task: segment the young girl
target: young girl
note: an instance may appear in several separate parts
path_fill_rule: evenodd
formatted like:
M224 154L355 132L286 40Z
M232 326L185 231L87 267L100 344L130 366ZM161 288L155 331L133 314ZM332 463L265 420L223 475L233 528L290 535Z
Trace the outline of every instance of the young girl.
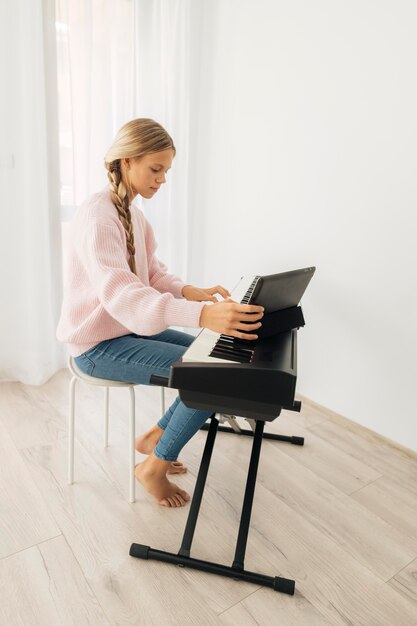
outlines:
M218 285L207 290L186 285L179 278L168 273L165 265L155 256L156 244L152 227L138 208L131 204L135 197L152 198L165 181L175 155L175 148L171 137L158 123L149 119L134 119L121 128L104 159L110 183L105 189L89 198L77 211L71 225L61 316L57 330L57 339L69 343L69 351L82 371L95 377L147 385L152 374L168 376L171 363L179 360L193 340L193 336L167 328L173 326L203 327L233 336L255 339L256 335L243 335L241 331L255 331L261 326L262 307L232 302L228 290ZM149 456L136 467L136 477L161 506L182 507L190 497L187 493L168 480L167 473L182 473L185 469L177 460L179 452L210 416L212 412L188 408L177 398L156 426L136 440L136 450ZM218 294L226 300L218 302L214 294Z

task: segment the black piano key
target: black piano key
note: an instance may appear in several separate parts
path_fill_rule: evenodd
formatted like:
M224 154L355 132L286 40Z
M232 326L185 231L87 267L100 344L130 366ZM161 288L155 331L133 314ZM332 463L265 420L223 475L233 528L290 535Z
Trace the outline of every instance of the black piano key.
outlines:
M216 343L215 345L218 346L232 347L237 349L244 350L253 350L248 341L240 346L236 343L234 339L224 338L220 338Z
M213 357L225 360L232 361L239 363L241 363L250 362L250 361L241 357L234 357L233 355L219 354L214 354L212 353L208 356L213 356Z
M246 346L247 344L250 348L251 340L241 340L238 338L231 336L221 335L218 341L224 341L230 343L234 345L240 343L238 342L242 342L242 346Z
M235 348L233 345L229 346L220 344L213 347L215 348L212 349L216 349L231 352L236 354L240 354L244 355L248 354L252 354L253 351L248 350L244 350L240 348Z
M209 356L221 359L232 361L239 363L249 363L251 362L251 358L246 356L236 355L213 350L210 354Z
M232 345L218 345L216 344L213 348L213 350L218 350L220 351L232 353L245 355L249 355L253 354L253 350L243 350Z
M217 340L216 345L230 345L230 346L234 345L234 338L230 337L221 337Z
M241 301L242 304L246 304L250 303L251 297L255 288L257 282L260 276L256 276L245 294Z
M256 340L250 340L242 339L230 336L221 335L219 340L217 341L222 341L220 342L226 341L235 346L244 348L253 349L256 344Z
M252 347L250 346L255 346L257 341L256 339L248 339L234 338L234 343L237 345L247 346Z
M231 349L225 349L221 346L213 348L213 352L227 354L241 358L246 358L250 360L251 360L253 356L253 352L247 351L239 351Z
M223 346L226 348L235 348L239 350L251 350L251 348L244 346L246 347L241 346L237 346L234 341L229 341L225 339L220 339L216 342L216 346Z
M215 359L224 359L227 361L232 361L236 363L250 363L252 362L252 358L247 356L243 356L240 354L228 354L224 352L218 352L214 351L209 355Z
M243 340L233 337L225 337L218 340L215 345L224 346L228 346L233 347L237 349L244 350L248 350L253 352L256 346L256 340Z
M211 357L214 353L218 353L227 354L238 357L251 359L253 355L253 353L248 351L243 352L219 346L219 347L215 346L212 351L210 355Z

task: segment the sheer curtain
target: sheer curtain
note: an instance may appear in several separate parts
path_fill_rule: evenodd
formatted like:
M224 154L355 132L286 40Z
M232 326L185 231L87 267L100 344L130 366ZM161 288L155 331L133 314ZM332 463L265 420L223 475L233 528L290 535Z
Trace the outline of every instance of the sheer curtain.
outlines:
M138 88L134 70L134 30L133 26L134 4L128 0L120 0L116 3L109 0L56 0L56 21L59 100L59 131L61 174L61 199L64 220L71 217L74 207L78 205L89 195L101 189L107 183L103 163L104 155L117 129L126 121L134 116L135 93Z
M192 226L194 209L193 202L193 163L190 157L192 146L191 132L198 96L197 72L194 63L198 50L194 37L199 25L199 8L202 3L191 0L135 0L134 26L135 30L135 69L138 80L135 111L138 117L151 117L161 122L167 129L173 138L177 150L172 169L168 175L168 182L152 201L143 202L142 208L154 227L159 245L159 255L168 265L170 269L188 281L190 272L189 262L190 240L193 235Z
M171 134L177 149L177 156L167 184L155 199L141 203L141 207L154 226L159 245L158 254L168 265L171 271L179 273L186 279L189 242L190 187L188 154L189 148L191 66L190 40L195 12L189 0L105 0L56 0L57 13L58 69L60 105L61 200L63 207L63 220L68 219L77 205L106 184L107 180L103 164L103 157L116 132L124 122L137 117L150 117L160 122Z
M15 1L0 3L0 58L2 94L0 112L1 237L0 248L1 284L2 298L0 314L1 341L0 352L0 380L16 380L31 384L43 384L64 362L63 348L54 340L61 299L61 259L58 169L54 6L50 0Z
M65 245L65 224L75 209L88 195L101 189L107 181L103 164L103 157L118 128L131 118L145 116L159 120L172 135L177 148L173 171L159 197L143 203L143 209L154 226L159 244L158 254L172 270L187 280L191 216L192 168L189 157L192 92L195 63L191 48L194 44L197 10L189 0L34 0L1 3L2 85L7 85L7 98L2 99L0 156L2 224L2 283L0 379L40 385L65 364L66 349L54 339L62 298L62 250Z

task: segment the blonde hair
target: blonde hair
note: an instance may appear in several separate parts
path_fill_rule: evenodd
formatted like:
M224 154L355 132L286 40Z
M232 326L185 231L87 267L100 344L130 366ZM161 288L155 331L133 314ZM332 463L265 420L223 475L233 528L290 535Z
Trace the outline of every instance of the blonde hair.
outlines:
M132 193L132 188L128 179L122 160L128 158L135 158L171 148L176 152L172 138L160 124L149 118L138 118L124 124L120 129L105 156L105 166L108 172L108 177L110 184L111 196L126 234L127 247L130 255L129 266L132 272L136 274L134 236L130 208L128 189Z

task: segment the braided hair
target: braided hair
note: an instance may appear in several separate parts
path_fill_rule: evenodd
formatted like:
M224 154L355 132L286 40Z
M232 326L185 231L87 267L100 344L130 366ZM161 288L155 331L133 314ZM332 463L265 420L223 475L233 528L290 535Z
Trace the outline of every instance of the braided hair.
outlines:
M125 169L122 164L122 159L139 157L148 154L172 148L175 155L175 148L172 138L162 126L150 118L138 118L127 123L119 130L111 146L105 156L105 165L110 185L112 201L118 213L119 218L125 230L127 247L129 254L129 266L132 272L136 274L134 234L131 216L129 196L133 197L131 185Z

